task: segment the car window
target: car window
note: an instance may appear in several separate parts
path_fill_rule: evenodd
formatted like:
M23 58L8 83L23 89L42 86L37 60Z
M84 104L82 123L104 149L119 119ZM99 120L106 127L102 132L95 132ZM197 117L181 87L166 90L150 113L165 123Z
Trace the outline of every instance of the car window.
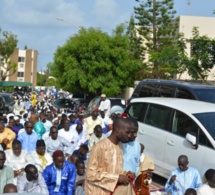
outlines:
M110 99L111 103L111 107L116 106L126 107L124 106L126 105L121 103L123 103L123 99Z
M176 91L176 96L177 98L188 99L195 99L192 94L188 91L187 90L178 88Z
M161 97L173 97L174 95L174 87L170 86L162 86L162 84L158 90L158 96Z
M198 126L190 117L185 114L181 112L176 110L174 114L172 126L172 132L183 137L185 137L187 133L189 133L196 134L198 130L199 127Z
M207 138L207 137L197 124L196 124L194 120L185 114L179 111L175 111L173 119L172 128L172 132L183 137L185 137L187 133L189 133L195 136L199 136L198 137L199 144L207 146L213 148L210 142Z
M207 131L212 137L215 141L215 130L214 132L215 126L215 119L214 121L215 116L215 112L211 112L209 113L202 113L194 114L195 117L200 121ZM205 143L204 141L203 144L208 145L208 142L210 142L206 140L207 139L203 137L202 140L205 140Z
M208 102L215 103L215 89L197 89L199 90L195 90L196 95L198 99L199 100Z
M168 130L169 123L172 110L173 109L163 106L154 104L150 104L150 105L147 112L145 119L145 123L153 126L156 127L163 129Z
M144 118L147 107L147 104L145 103L133 103L129 105L127 113L129 116L135 119L140 122L142 122Z
M157 90L156 92L157 85L153 84L150 84L146 85L142 85L139 93L139 97L156 97L157 95Z
M13 99L11 95L4 94L0 94L0 96L2 96L4 98L5 102L9 103L13 102Z

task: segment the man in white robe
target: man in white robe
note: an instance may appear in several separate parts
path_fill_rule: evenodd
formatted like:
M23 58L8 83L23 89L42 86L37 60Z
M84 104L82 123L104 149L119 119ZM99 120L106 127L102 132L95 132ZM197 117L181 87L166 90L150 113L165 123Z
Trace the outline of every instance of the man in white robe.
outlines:
M51 155L57 150L62 150L66 156L72 155L72 154L74 150L74 148L72 144L62 137L58 136L58 131L56 127L54 126L52 127L51 127L49 135L50 135L45 141L46 145L46 149L49 154Z
M107 99L105 94L102 94L101 97L101 101L98 109L101 111L104 111L106 116L108 116L109 117L111 113L110 114L111 105L111 101L108 99Z
M18 140L14 140L12 144L12 149L5 150L6 158L5 164L13 169L14 173L14 184L17 184L17 176L18 176L23 173L24 169L27 164L30 164L34 162L34 160L30 158L28 151L22 150L21 142Z
M36 167L34 165L30 164L25 167L25 173L18 177L17 187L18 191L18 193L39 193L44 195L48 195L49 194L45 181L40 173L38 173L38 171Z
M206 171L205 176L205 177L207 181L207 183L203 184L199 189L198 187L197 194L200 195L215 195L215 171L214 169L210 169Z
M85 143L87 139L87 130L85 126L81 124L75 124L71 126L70 125L70 129L72 132L73 138L72 142L73 140L73 145L75 149L76 150L80 148L80 145Z

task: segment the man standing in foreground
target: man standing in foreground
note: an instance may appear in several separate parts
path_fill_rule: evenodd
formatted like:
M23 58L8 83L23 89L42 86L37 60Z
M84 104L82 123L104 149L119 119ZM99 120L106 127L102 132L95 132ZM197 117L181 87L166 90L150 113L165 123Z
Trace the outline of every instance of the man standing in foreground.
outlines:
M186 189L191 188L195 189L199 188L202 184L202 181L199 173L197 169L192 167L188 167L189 161L188 162L188 157L184 155L180 155L178 159L178 168L177 168L172 171L171 172L169 177L165 186L165 189L167 193L171 193L173 195L184 195Z
M85 186L85 195L92 195L96 194L101 195L110 195L111 193L116 194L114 191L124 186L127 187L125 193L120 193L123 194L135 194L132 188L129 189L129 186L131 187L129 176L129 172L123 171L123 153L120 142L124 143L128 142L131 136L131 125L129 120L124 118L119 118L114 121L112 134L107 138L104 139L99 142L92 148L89 159L87 168ZM128 193L128 189L131 192Z

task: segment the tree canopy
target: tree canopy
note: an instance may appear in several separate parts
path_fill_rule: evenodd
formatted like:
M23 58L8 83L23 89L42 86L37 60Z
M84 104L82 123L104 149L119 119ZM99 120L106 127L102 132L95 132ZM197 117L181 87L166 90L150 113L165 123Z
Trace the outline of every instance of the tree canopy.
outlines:
M5 81L4 80L8 77L7 76L14 74L16 72L17 64L9 59L17 45L18 41L17 36L11 33L12 32L5 31L1 31L1 28L0 31L0 68L1 66L0 76L1 80Z
M57 49L55 54L54 61L51 68L53 76L57 78L60 85L63 89L76 93L88 93L98 95L105 92L107 95L112 96L120 94L122 89L129 86L133 86L135 78L135 73L140 70L141 66L140 60L136 59L130 50L129 39L125 32L125 28L123 24L116 27L111 36L98 29L92 28L87 29L83 28L79 30L79 33L69 38L65 44Z
M197 27L194 27L192 33L192 37L190 41L191 45L191 55L188 59L186 63L187 65L186 67L189 74L193 79L197 80L199 79L204 81L207 80L210 70L214 67L215 63L215 39L212 39L205 35L201 36Z
M137 28L138 32L142 38L142 44L144 48L144 55L146 58L144 62L146 66L147 75L156 78L172 78L174 74L179 73L183 64L184 51L185 47L182 36L177 32L178 28L178 23L174 16L176 12L174 9L174 4L173 0L146 0L142 1L140 0L136 0L139 5L134 8L135 12L135 17L137 21Z

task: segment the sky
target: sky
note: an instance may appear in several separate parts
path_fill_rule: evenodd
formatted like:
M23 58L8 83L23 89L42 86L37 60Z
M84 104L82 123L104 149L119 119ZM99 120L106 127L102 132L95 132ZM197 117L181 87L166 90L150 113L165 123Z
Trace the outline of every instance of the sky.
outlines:
M77 33L80 27L87 27L85 28L93 27L98 28L110 34L117 24L128 22L130 17L134 12L134 6L138 5L135 0L42 0L38 1L32 0L0 0L0 28L4 31L9 31L18 36L18 48L24 49L25 45L30 49L38 50L38 72L43 71L49 62L53 62L54 54L58 46L62 46L70 37ZM174 0L175 7L174 8L177 12L176 16L183 15L197 16L214 17L213 12L215 9L215 0ZM186 4L190 1L190 5Z

